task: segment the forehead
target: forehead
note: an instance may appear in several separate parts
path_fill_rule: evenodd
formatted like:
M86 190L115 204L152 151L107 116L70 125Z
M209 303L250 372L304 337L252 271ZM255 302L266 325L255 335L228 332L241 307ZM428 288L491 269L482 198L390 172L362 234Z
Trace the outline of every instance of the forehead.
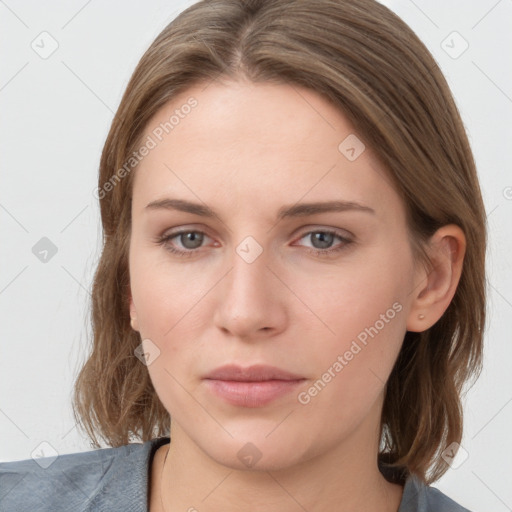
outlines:
M194 86L174 98L160 109L146 126L143 140L151 139L155 145L138 165L135 175L134 202L137 209L142 209L148 202L169 194L195 200L229 202L238 207L264 208L270 195L278 202L289 203L302 198L315 201L337 198L373 204L375 209L398 199L385 173L368 148L364 148L354 128L341 112L323 97L308 89L288 84L233 82L222 84L212 82ZM346 151L352 147L356 153L357 158L348 159Z
M175 97L160 109L149 122L145 130L146 136L159 128L167 128L167 133L162 134L163 140L158 143L160 149L173 147L174 151L179 150L184 140L188 139L187 149L197 148L203 151L212 151L217 144L222 144L222 149L239 154L257 152L262 156L285 151L288 155L307 156L314 158L329 154L339 156L336 142L341 137L354 133L354 129L340 112L323 97L307 89L288 84L255 83L242 81L222 84L214 82L195 86Z

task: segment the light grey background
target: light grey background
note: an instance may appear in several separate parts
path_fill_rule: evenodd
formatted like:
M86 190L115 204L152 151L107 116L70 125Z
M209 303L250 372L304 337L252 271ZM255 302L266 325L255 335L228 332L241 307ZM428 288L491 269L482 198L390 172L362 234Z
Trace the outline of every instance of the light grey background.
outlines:
M91 193L96 185L100 153L113 116L129 78L143 52L165 25L192 2L155 0L142 2L56 1L48 2L0 0L0 106L0 141L2 184L0 191L1 244L0 305L2 311L0 373L0 460L4 461L59 454L90 450L88 441L80 437L72 419L70 401L73 382L87 349L90 289L95 266L98 260L101 236L98 202ZM490 229L488 256L489 299L484 372L465 399L465 432L462 445L468 456L461 450L454 466L434 485L473 512L488 510L496 512L512 510L512 378L510 373L512 313L511 243L512 227L512 181L510 145L512 141L512 71L509 59L512 42L512 0L455 1L389 0L383 2L407 22L429 48L448 79L465 123L477 163ZM58 250L41 261L32 250L46 236ZM465 40L469 46L460 56ZM48 57L53 44L59 47Z

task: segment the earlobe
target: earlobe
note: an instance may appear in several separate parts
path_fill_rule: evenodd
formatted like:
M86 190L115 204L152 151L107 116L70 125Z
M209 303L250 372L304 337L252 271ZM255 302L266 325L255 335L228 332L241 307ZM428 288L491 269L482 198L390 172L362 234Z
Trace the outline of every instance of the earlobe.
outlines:
M132 295L130 293L130 310L131 326L133 330L138 331L139 331L137 319L137 315Z
M421 332L434 325L445 312L454 296L461 276L464 256L466 247L466 238L461 228L453 223L439 228L431 238L428 251L432 265L428 272L423 268L418 274L414 291L415 296L412 302L407 321L407 331Z

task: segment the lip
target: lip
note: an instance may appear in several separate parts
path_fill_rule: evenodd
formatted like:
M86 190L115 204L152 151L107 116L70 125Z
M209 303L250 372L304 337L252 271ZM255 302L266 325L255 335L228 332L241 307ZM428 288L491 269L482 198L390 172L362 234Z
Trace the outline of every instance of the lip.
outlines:
M274 366L260 364L247 367L242 367L234 364L230 364L219 367L211 372L205 377L206 379L232 381L249 382L258 382L272 380L279 380L284 381L299 380L304 378L303 376L289 372Z
M306 378L276 367L265 365L254 365L246 368L235 365L225 365L214 370L205 377L204 382L210 391L232 405L251 408L263 406L295 390Z

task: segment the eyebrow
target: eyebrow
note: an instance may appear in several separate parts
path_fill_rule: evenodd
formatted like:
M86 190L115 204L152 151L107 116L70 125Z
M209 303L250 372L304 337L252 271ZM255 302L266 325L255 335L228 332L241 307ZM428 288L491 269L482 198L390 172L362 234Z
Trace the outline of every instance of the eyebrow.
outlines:
M293 217L300 217L329 212L359 211L376 215L375 210L367 206L355 202L335 200L336 201L300 203L280 208L277 215L278 220ZM218 217L215 211L206 205L192 202L180 199L166 198L150 202L145 208L149 210L156 210L160 209L181 211L209 218Z

